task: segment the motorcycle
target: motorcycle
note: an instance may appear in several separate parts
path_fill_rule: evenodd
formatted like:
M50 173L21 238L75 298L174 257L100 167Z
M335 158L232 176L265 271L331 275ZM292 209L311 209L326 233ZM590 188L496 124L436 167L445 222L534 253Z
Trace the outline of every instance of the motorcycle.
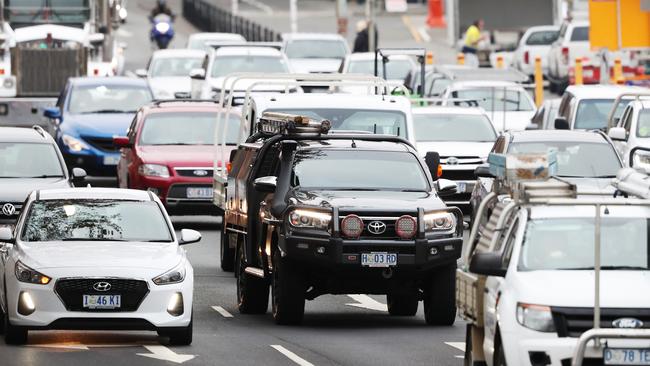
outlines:
M152 22L153 26L151 32L151 40L156 42L159 49L166 49L168 46L174 35L174 31L172 25L172 17L166 14L159 14L152 18Z

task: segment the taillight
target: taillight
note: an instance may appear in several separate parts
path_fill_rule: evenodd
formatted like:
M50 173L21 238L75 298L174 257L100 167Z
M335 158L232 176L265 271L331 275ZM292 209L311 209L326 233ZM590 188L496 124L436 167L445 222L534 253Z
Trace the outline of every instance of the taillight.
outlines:
M364 226L362 219L356 215L351 214L347 216L342 220L341 225L341 230L344 235L349 238L358 238L361 234L363 232Z
M0 75L5 75L5 69L4 68L0 68Z
M414 237L417 231L417 224L416 220L412 216L404 215L399 218L395 223L395 229L396 233L400 238L405 239L410 239Z
M232 164L231 162L227 162L226 165L226 170L229 175L232 169Z
M562 52L562 56L564 60L564 63L568 64L569 62L569 48L567 47L563 47L561 51Z
M529 64L530 60L530 58L529 51L525 51L524 56L524 62L525 64Z

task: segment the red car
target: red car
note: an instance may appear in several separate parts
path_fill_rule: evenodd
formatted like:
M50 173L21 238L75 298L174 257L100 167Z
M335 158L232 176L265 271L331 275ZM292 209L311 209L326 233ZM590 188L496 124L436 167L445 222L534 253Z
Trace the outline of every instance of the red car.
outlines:
M159 196L171 215L189 215L222 214L213 203L213 175L215 151L215 131L217 124L217 116L220 109L215 102L189 101L158 101L141 108L138 112L127 132L127 137L114 137L114 144L122 149L117 169L119 187L126 188L148 190ZM238 140L240 115L231 111L226 130L226 142L225 161L227 161L231 150L236 147ZM223 133L225 125L222 121L217 132Z

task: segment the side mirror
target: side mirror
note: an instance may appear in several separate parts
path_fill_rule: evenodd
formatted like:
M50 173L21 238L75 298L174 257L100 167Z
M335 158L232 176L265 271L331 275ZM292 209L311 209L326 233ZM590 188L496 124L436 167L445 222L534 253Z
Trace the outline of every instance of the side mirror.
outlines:
M148 75L148 73L146 69L136 69L135 71L135 75L140 78L146 78Z
M564 117L557 117L555 120L554 125L555 129L562 130L569 130L570 128L569 124L566 118Z
M494 177L490 171L489 166L490 165L484 164L482 165L481 165L476 168L475 169L474 173L476 177L489 178L494 178Z
M275 192L277 183L277 177L273 176L266 176L255 179L254 184L255 190L259 192L270 193Z
M539 129L539 125L535 123L531 123L526 126L525 130L537 130Z
M12 230L8 227L0 227L0 242L8 243L12 243L14 242Z
M188 244L199 242L202 238L200 233L198 231L189 229L182 229L181 232L181 236L179 241L179 245L183 245Z
M76 167L72 169L72 171L71 178L74 185L77 186L83 185L87 176L87 174L85 170L81 168L77 167Z
M200 68L190 70L189 75L191 79L202 80L204 80L206 76L205 70Z
M114 136L113 139L113 145L119 148L128 148L132 147L132 145L128 137L124 136Z
M436 152L427 152L425 156L425 162L427 166L431 173L433 180L438 180L442 174L442 170L440 164L440 155Z
M626 130L622 127L613 127L608 131L608 135L612 140L621 141L626 141L627 139L627 134Z
M470 261L469 271L476 274L488 276L505 277L507 270L503 266L500 254L493 252L480 252L473 255Z
M61 117L61 112L59 108L60 107L49 107L44 109L43 115L48 118L53 119L60 119Z
M458 187L456 182L446 179L440 179L436 182L438 187L437 191L439 196L442 197L447 197L455 194L458 193Z

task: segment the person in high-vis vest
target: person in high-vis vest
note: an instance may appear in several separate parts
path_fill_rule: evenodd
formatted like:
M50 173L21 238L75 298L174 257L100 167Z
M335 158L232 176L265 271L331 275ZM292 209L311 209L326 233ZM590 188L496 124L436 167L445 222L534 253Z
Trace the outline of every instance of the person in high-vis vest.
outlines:
M481 33L484 26L484 21L481 19L478 20L474 21L472 25L468 28L465 34L464 44L461 52L465 54L465 64L472 66L478 67L479 65L477 54L479 42L483 41L487 36Z

